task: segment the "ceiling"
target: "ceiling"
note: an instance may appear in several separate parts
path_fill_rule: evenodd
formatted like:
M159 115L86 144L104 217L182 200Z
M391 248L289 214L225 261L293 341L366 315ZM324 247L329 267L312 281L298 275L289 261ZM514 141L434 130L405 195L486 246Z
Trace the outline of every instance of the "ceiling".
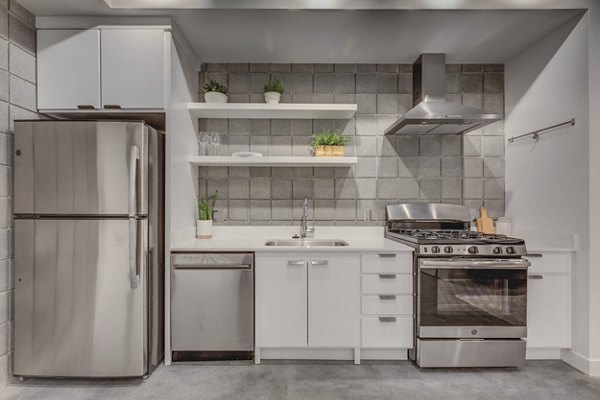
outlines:
M103 0L19 0L22 5L38 16L61 15L170 16L203 62L266 62L411 63L420 53L429 52L447 53L447 63L503 63L558 27L582 15L582 10L358 10L207 9L169 10L110 9ZM448 4L467 0L443 0ZM214 5L217 0L203 0Z

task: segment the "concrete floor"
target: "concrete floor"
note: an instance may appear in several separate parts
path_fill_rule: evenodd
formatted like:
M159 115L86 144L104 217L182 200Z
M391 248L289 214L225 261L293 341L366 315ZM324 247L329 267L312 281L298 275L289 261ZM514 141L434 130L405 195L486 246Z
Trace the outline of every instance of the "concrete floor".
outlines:
M259 366L244 364L180 364L167 367L161 365L148 380L77 381L71 380L48 380L32 379L21 382L15 381L9 384L2 398L7 400L28 399L42 400L65 399L71 400L114 399L142 400L157 399L164 400L261 399L316 399L320 400L337 399L441 399L448 400L485 399L600 400L600 378L590 378L559 361L531 361L522 369L452 370L419 370L408 362L371 362L356 366L347 363L297 362L269 362Z

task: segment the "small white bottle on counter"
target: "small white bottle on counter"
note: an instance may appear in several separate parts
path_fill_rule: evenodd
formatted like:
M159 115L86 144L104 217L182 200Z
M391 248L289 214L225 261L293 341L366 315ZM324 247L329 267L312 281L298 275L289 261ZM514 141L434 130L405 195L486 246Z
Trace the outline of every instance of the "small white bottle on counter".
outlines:
M500 234L508 236L512 236L512 222L509 218L505 217L499 217L496 221L496 226L495 228L496 234Z

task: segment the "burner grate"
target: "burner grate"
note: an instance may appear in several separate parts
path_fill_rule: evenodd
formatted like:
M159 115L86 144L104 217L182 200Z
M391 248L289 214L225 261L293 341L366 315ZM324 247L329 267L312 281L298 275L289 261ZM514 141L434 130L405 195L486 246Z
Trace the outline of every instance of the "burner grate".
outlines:
M399 229L390 231L418 239L432 240L441 239L473 240L485 240L494 241L496 240L500 241L509 239L506 235L485 233L465 230L432 230L410 229Z

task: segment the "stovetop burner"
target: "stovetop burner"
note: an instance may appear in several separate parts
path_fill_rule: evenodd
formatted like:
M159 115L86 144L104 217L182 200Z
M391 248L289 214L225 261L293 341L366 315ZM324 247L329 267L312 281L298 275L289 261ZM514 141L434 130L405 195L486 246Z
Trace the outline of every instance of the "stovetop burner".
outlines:
M389 231L420 240L443 240L454 239L458 241L468 241L473 240L499 243L520 241L520 239L516 239L500 234L492 234L466 230L433 230L411 229L393 229Z

